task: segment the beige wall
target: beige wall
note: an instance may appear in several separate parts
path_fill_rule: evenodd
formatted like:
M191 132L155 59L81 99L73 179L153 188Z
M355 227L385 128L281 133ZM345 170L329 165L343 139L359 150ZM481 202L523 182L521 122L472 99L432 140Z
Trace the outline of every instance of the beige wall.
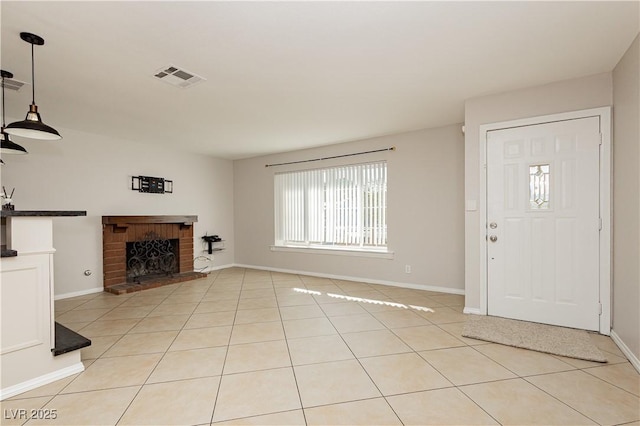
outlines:
M480 125L491 123L612 105L612 81L611 72L569 80L531 88L466 100L465 109L465 200L469 200L479 202L480 192L480 158L481 154L479 132ZM480 284L481 280L480 237L481 224L479 210L465 212L465 282L466 298L465 305L468 310L478 310L480 306Z
M463 136L459 125L444 127L318 148L243 160L234 162L236 263L247 265L424 286L440 287L459 292L463 289L464 236L463 225ZM270 251L270 247L274 242L273 173L288 170L323 167L346 163L374 161L379 159L388 159L388 244L395 253L393 260L339 255L279 252ZM385 148L396 145L397 151L296 165L266 168L264 164L309 159ZM405 274L405 265L411 265L412 274Z
M233 165L230 161L169 150L67 129L57 128L65 138L59 141L40 141L24 139L19 141L30 153L24 156L2 155L5 163L1 170L2 185L10 189L15 187L14 203L19 210L87 210L87 217L60 218L54 219L55 275L55 291L57 296L102 289L102 231L101 216L106 215L122 215L191 214L198 215L199 220L194 229L195 251L201 255L203 246L200 237L206 232L219 234L229 240L229 250L220 253L214 260L214 266L233 264ZM174 180L174 194L140 194L131 190L131 175L145 175L163 177ZM86 268L94 272L89 278L82 273Z
M638 36L613 71L614 132L613 153L614 160L613 173L614 188L613 197L613 330L633 353L640 359L640 177L640 43Z

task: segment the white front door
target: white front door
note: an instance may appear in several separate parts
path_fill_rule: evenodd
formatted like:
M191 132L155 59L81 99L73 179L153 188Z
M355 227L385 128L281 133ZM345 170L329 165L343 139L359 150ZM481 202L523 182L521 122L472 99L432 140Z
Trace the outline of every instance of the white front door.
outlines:
M599 231L601 226L599 211L599 146L602 140L599 117L590 117L491 131L487 132L487 198L488 314L497 316L590 330L599 330Z

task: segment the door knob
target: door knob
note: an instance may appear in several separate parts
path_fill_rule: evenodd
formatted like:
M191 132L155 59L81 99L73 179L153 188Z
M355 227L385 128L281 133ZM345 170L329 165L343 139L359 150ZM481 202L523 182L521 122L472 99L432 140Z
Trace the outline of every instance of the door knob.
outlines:
M495 222L491 222L489 225L490 228L492 229L496 229L497 227L497 223Z
M491 235L489 238L491 242L496 242L497 240L498 239L496 235Z

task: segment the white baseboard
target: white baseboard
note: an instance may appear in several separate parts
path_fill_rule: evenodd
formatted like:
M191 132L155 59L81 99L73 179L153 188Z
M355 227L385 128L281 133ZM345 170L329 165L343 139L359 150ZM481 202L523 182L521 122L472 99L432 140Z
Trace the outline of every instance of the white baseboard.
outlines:
M194 270L196 271L194 272L199 272L207 274L218 270L230 268L236 265L232 264L228 264L226 265L214 266L210 266L203 269Z
M349 276L328 274L305 271L266 267L253 265L239 264L230 264L215 266L211 266L195 271L207 274L219 270L233 267L237 267L263 270L286 273L303 275L342 280L363 282L373 284L378 284L404 288L422 290L445 293L449 294L464 295L465 293L464 289L458 289L446 287L408 283L403 283L394 281L378 280L368 278ZM74 297L103 292L103 287L97 287L85 290L55 295L53 300L60 300Z
M104 287L96 287L90 289L74 292L59 294L54 296L54 300L60 300L69 298L73 297L82 296L90 294L99 293L104 291Z
M54 296L54 300L60 300L80 296L91 294L100 293L104 291L104 287L96 287L90 289L74 292L59 294ZM207 274L214 271L222 269L229 268L234 266L234 264L230 264L226 265L216 266L211 266L206 268L202 270L197 270L194 272L199 272Z
M84 371L84 366L82 362L77 363L62 369L29 380L3 389L0 392L0 401L14 396L34 389L39 387Z
M377 280L368 278L348 276L327 274L305 271L294 270L242 264L233 264L232 266L237 267L255 269L294 274L349 281L355 281L373 284L378 284L412 289L423 290L460 295L464 295L465 293L464 289L455 289L447 287L443 287L426 285L422 285L410 283L401 283L393 281Z
M623 353L637 371L640 373L640 360L622 340L615 332L614 330L611 330L610 337Z
M465 314L482 315L484 315L483 314L479 308L474 308L466 307L463 309L463 313Z

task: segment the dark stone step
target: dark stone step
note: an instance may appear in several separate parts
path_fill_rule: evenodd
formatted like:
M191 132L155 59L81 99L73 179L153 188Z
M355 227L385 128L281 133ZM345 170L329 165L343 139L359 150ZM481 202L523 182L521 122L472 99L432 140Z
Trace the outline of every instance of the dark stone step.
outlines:
M79 334L56 322L55 323L55 346L52 350L53 355L56 356L90 346L92 341Z

